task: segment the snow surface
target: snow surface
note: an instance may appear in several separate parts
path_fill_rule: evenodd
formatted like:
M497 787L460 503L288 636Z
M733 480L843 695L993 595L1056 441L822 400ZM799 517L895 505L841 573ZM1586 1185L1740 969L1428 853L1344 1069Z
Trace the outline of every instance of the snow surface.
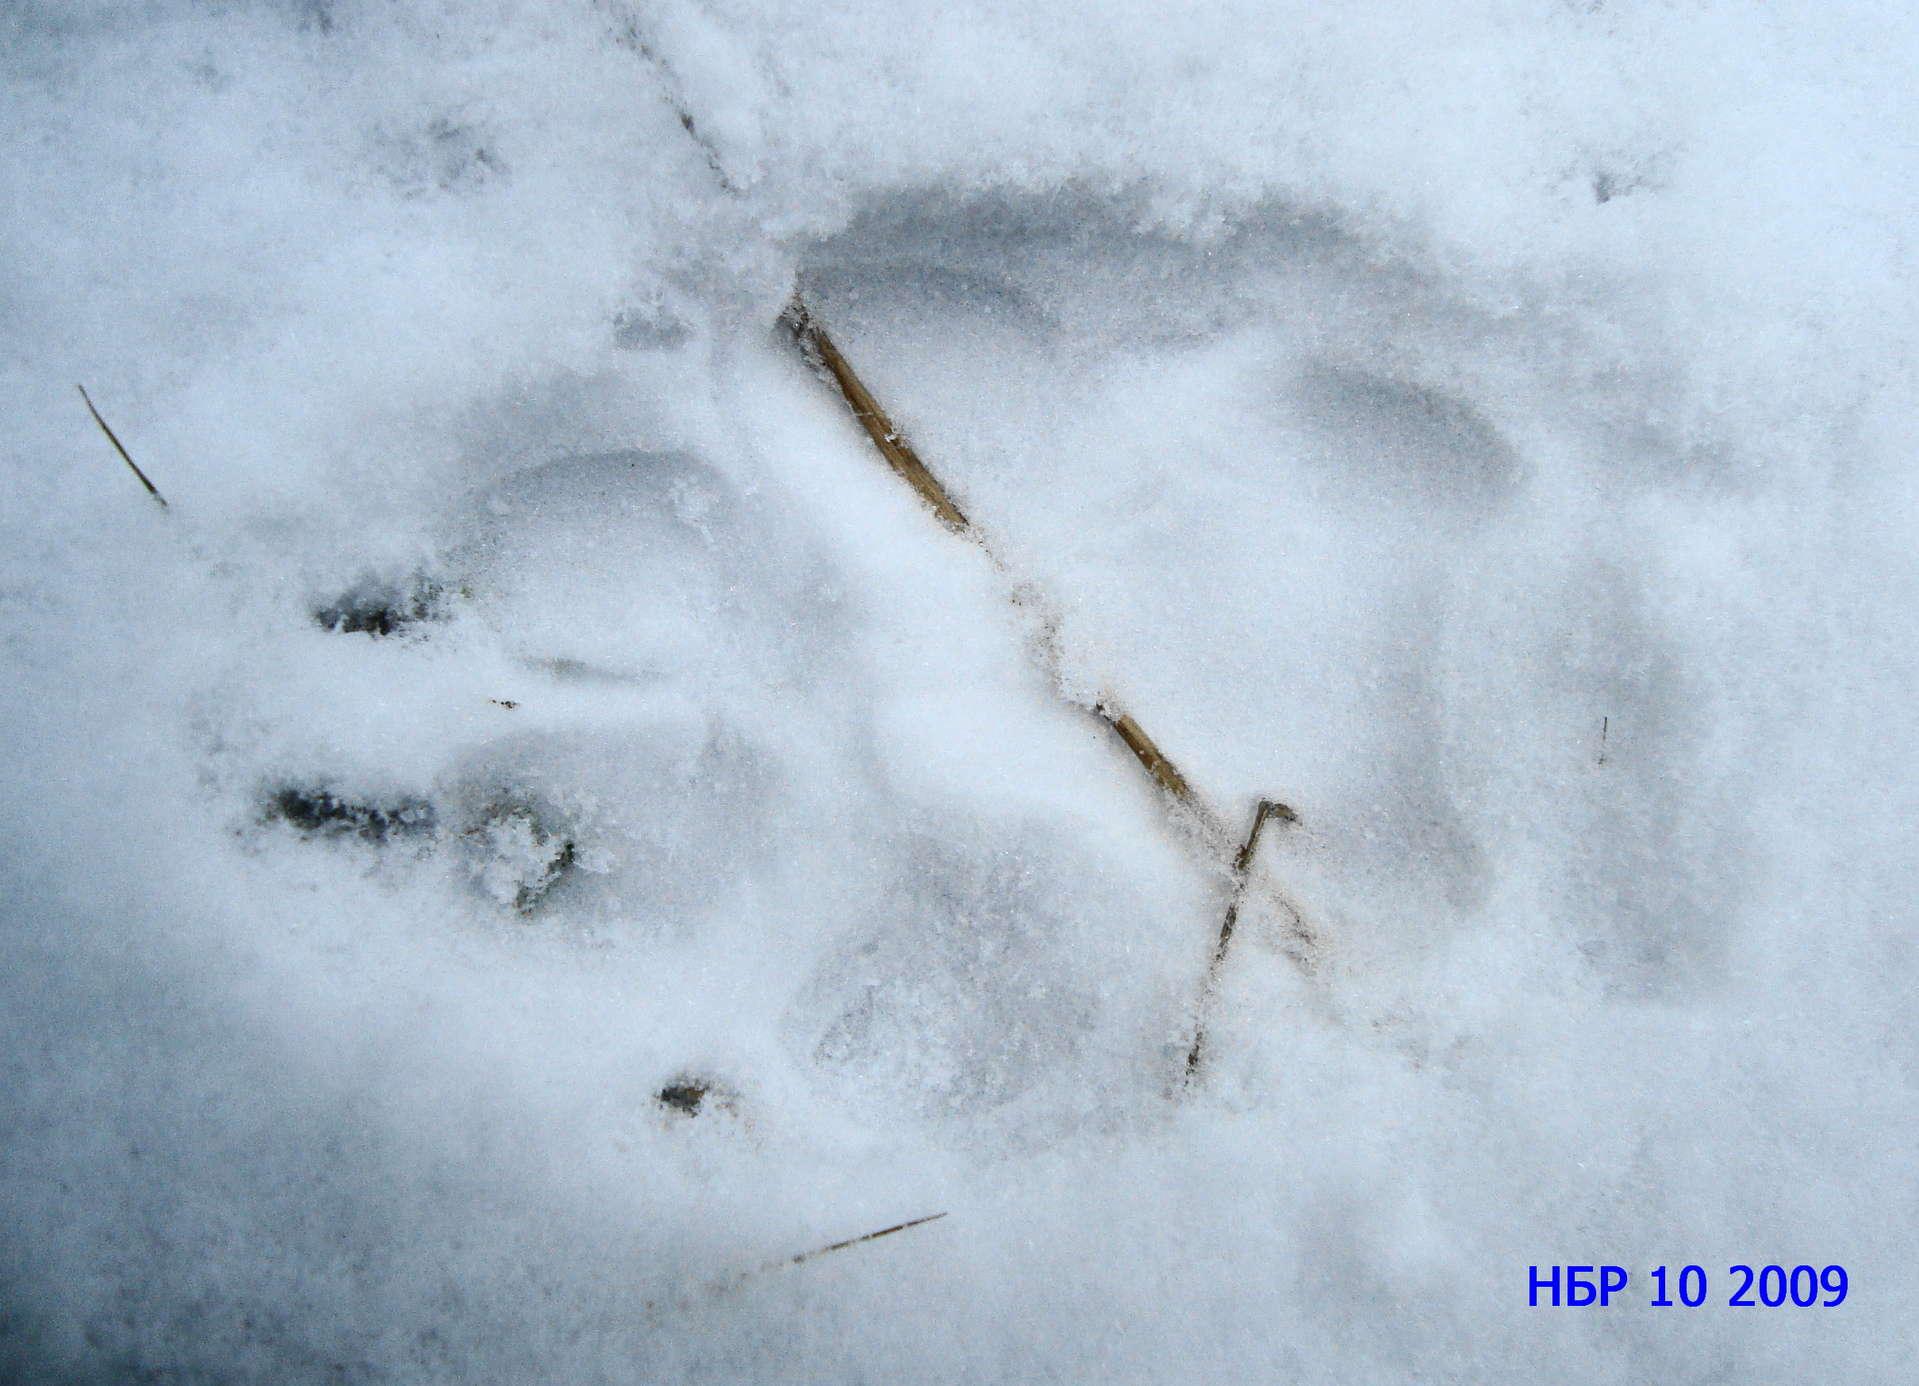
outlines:
M19 0L0 9L0 332L5 931L0 939L0 1366L19 1381L1254 1380L1333 1382L1901 1380L1916 1352L1915 885L1914 145L1919 30L1907 6L1568 3L1143 5ZM1305 970L1272 908L1249 907L1212 1003L1202 1081L1178 1081L1227 887L1086 706L1120 698L1232 823L1275 795L1302 821L1271 830L1256 871L1300 902L1316 942ZM992 543L992 557L935 525L773 323L795 284ZM1754 1262L1845 1264L1853 1290L1839 1310L1649 1309L1646 1269ZM1634 1270L1630 1303L1602 1312L1526 1308L1528 1265L1599 1260ZM80 381L173 505L147 499L84 414ZM942 1221L792 1266L798 1253L939 1211Z

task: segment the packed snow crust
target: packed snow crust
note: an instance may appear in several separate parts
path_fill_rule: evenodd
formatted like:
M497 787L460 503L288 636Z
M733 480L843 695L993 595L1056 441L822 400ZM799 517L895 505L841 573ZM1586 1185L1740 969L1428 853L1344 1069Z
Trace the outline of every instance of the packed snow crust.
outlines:
M1915 717L1913 146L1919 30L1907 6L1561 3L1132 5L21 0L0 9L1 650L8 745L0 794L0 1368L17 1381L1899 1381L1919 1350ZM1181 1076L1228 883L1088 708L1128 707L1232 824L1269 796L1295 808L1254 868L1302 909L1310 954L1256 892L1219 980L1199 1082ZM938 527L775 324L795 286L987 537L991 553ZM1844 1264L1853 1290L1838 1310L1726 1310L1729 1263ZM1628 1302L1600 1312L1527 1308L1531 1264L1626 1265ZM1646 1271L1693 1262L1715 1277L1708 1308L1650 1309ZM85 414L80 381L172 506L147 498ZM793 1265L798 1254L936 1212L943 1220Z

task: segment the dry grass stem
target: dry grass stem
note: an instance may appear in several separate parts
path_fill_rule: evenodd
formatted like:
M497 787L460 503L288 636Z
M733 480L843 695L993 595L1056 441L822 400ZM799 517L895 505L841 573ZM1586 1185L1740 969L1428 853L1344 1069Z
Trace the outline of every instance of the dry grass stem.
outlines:
M977 542L998 563L985 539L888 416L797 292L782 316L810 364L835 384L848 408L890 467L951 531ZM1209 804L1135 718L1112 703L1103 701L1094 710L1177 810L1176 814L1218 861L1232 842L1232 828ZM1206 1010L1223 966L1251 876L1250 867L1261 835L1268 821L1297 822L1293 809L1269 798L1258 803L1252 826L1234 858L1228 904L1205 978L1186 1073L1189 1078L1199 1070L1204 1044ZM1292 919L1302 967L1308 965L1313 941L1301 911L1282 891L1270 891L1277 903Z
M151 496L164 509L169 508L168 503L145 473L134 460L95 406L83 385L76 385L93 419L125 463Z
M1297 822L1297 816L1289 806L1274 800L1262 800L1257 806L1251 828L1235 856L1231 893L1202 990L1193 1042L1186 1059L1186 1073L1189 1080L1197 1075L1201 1067L1206 1033L1206 1015L1219 980L1237 923L1260 838L1267 822L1275 818L1285 823ZM1298 912L1292 910L1295 925L1304 928Z

